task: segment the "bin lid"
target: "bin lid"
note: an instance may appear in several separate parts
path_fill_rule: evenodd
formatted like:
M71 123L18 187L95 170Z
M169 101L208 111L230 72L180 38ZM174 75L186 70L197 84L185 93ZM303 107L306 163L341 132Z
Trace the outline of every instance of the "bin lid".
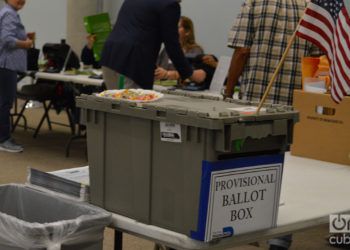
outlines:
M222 129L224 125L235 123L242 123L286 119L294 121L294 124L298 119L298 112L294 110L292 106L268 104L263 107L258 115L256 113L258 103L230 99L228 100L218 100L218 98L209 98L199 95L168 93L162 98L153 102L139 103L135 103L127 101L101 97L94 95L82 95L77 98L77 106L83 108L93 110L149 119L170 122L211 129Z

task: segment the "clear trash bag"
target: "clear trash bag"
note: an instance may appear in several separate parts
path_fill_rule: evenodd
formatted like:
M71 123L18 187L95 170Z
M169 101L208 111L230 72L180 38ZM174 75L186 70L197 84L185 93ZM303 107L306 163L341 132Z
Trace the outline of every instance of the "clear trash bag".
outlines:
M68 246L73 245L75 249L79 249L79 244L102 241L104 228L111 223L111 214L102 209L83 202L77 202L48 193L36 190L28 186L16 184L9 184L7 185L0 185L0 249L6 249L6 246L22 249L40 249L45 248L49 250L59 250L63 246Z

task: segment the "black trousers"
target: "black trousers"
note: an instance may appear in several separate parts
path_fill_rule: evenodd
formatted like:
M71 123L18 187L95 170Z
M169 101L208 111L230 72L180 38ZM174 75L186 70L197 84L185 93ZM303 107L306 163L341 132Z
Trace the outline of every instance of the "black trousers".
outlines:
M2 68L0 68L0 143L10 138L11 134L10 113L16 94L17 82L17 73L14 71Z

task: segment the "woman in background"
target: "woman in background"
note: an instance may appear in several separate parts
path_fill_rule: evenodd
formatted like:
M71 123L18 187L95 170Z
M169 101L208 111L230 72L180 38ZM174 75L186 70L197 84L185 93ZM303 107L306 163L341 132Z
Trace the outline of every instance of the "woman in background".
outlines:
M5 0L6 4L0 11L0 150L10 152L23 152L23 147L18 144L11 138L10 113L16 94L17 80L17 72L25 72L27 69L27 50L33 46L34 33L30 33L26 34L24 27L17 12L24 7L26 0Z
M189 17L181 16L178 25L179 39L181 47L185 55L190 61L195 59L199 55L203 54L204 52L201 46L196 42L195 37L194 26L192 21ZM169 58L167 53L165 49L163 49L160 54L157 61L157 68L155 71L155 80L177 80L180 78L180 74L176 71L174 66L172 62Z

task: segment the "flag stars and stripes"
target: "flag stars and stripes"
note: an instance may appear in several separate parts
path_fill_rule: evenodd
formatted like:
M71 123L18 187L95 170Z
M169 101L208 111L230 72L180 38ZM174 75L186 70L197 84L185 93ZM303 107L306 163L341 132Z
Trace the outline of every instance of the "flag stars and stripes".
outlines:
M350 62L349 58L350 52L350 18L348 13L342 0L312 0L309 4L298 30L297 35L305 39L310 41L322 49L327 55L330 61L330 76L332 81L331 94L333 101L340 102L345 95L350 94Z
M314 0L313 3L320 6L329 12L332 16L335 21L338 17L340 11L344 5L343 1L333 0L334 1L326 0Z

